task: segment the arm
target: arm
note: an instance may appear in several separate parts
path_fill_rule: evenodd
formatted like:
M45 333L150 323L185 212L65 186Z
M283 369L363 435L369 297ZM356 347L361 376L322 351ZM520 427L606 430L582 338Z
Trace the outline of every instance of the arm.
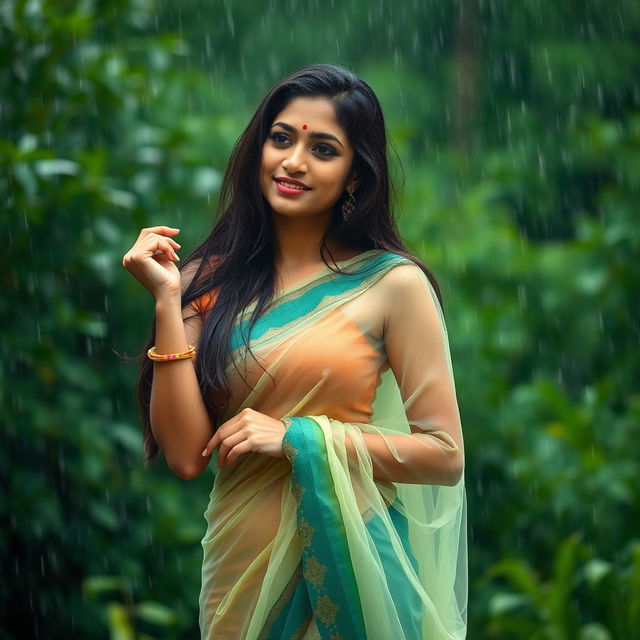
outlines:
M373 465L373 476L380 480L414 484L428 484L454 486L460 479L463 468L463 452L452 442L439 444L420 434L391 436L363 433L362 437L371 457ZM351 456L355 456L355 448L351 440L347 440L346 449ZM395 453L390 449L388 443L392 443Z
M375 478L397 482L446 485L455 485L462 475L464 463L463 440L453 378L450 367L446 329L440 315L439 308L426 277L415 265L402 265L391 270L380 282L380 307L385 318L384 341L390 365L399 387L412 434L385 435L363 432L362 437L371 457ZM354 443L347 438L347 450L354 452Z
M384 340L390 365L400 389L408 422L411 427L412 435L380 436L369 434L363 436L371 454L374 467L379 477L404 482L451 485L456 484L462 473L464 461L462 434L453 378L450 366L446 330L435 298L426 277L415 265L404 265L391 270L383 280L385 317ZM395 451L391 450L385 439L395 447Z
M151 429L156 442L165 455L168 465L175 474L185 479L193 477L202 471L203 460L199 454L211 435L212 429L200 390L192 360L180 360L165 362L154 362L150 406ZM180 273L175 263L179 260L176 251L181 246L169 236L174 236L180 231L163 225L142 230L134 245L123 257L123 266L154 296L156 307L156 351L161 354L181 352L186 350L189 343L196 345L201 327L197 317L187 318L194 314L181 309L182 292L195 272L197 264L190 265Z
M184 479L194 478L202 472L208 461L201 456L201 452L213 433L212 426L200 391L193 360L181 360L170 362L154 362L154 368L150 410L152 430L158 445L165 455L168 465L175 474ZM176 353L186 350L189 343L197 347L202 321L188 309L182 310L180 298L161 298L156 301L156 349L158 353Z

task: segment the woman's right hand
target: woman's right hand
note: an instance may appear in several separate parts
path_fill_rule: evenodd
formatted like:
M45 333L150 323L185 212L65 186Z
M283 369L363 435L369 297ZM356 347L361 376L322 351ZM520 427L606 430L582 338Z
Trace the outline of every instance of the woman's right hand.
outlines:
M175 263L180 260L175 249L180 249L180 245L170 237L179 234L179 229L163 226L142 229L136 241L129 251L125 254L122 261L123 265L157 300L164 297L173 297L181 295L181 278L180 273Z

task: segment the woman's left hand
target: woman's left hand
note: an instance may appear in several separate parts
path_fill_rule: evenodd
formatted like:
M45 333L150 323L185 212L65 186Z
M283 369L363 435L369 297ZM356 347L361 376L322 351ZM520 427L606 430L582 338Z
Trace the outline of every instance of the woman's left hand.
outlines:
M277 458L283 458L282 443L286 429L283 422L249 408L245 408L232 418L221 425L205 447L202 456L208 456L217 447L219 447L217 462L218 467L233 464L240 455L250 452L257 452Z

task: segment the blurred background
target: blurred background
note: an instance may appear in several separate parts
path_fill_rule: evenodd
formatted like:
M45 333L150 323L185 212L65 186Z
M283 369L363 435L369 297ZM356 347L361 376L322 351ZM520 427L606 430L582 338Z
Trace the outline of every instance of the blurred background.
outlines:
M640 302L640 4L635 0L405 0L241 0L4 0L0 7L0 288L0 399L1 638L196 639L203 516L213 479L212 470L189 482L173 476L162 459L145 470L134 398L137 360L147 336L153 306L151 297L120 265L141 227L162 223L180 228L183 259L213 225L220 181L231 150L267 88L304 64L327 61L346 65L364 78L380 96L390 133L401 231L409 246L435 271L442 285L466 443L469 516L469 639L631 640L640 630Z

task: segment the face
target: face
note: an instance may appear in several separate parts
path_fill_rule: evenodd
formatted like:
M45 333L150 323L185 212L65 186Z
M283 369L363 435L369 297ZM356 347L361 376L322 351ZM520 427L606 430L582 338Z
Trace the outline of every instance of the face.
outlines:
M299 97L291 101L275 118L263 147L260 177L261 190L275 214L290 217L325 216L329 219L334 204L347 188L354 190L357 184L350 174L354 153L345 132L336 121L333 104L326 98Z

